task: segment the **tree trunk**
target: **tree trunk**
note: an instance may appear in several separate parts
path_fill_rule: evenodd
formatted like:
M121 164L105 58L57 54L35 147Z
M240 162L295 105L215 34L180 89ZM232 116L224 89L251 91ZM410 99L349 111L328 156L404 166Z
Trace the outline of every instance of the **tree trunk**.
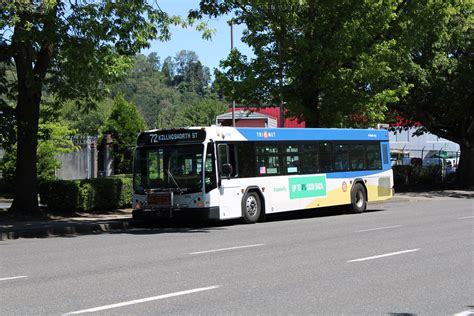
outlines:
M320 105L318 99L318 95L317 95L311 99L307 102L304 103L305 111L304 119L305 121L305 126L309 128L320 128L322 124L321 123L321 112L319 107Z
M34 92L34 85L26 88L27 84L19 82L19 91L16 111L17 125L17 151L15 183L14 199L10 211L14 213L18 217L37 217L40 213L38 203L37 172L36 168L37 152L37 137L39 121L39 112L41 92Z
M15 180L14 199L10 210L15 216L25 218L36 217L41 214L38 203L37 170L36 166L40 105L44 80L51 61L54 46L52 41L47 39L53 38L55 27L55 17L59 6L55 6L53 10L48 11L43 15L36 15L26 11L20 11L20 19L15 26L11 46L17 74L18 86L18 92L16 112L17 128L17 150ZM36 42L36 38L32 37L33 32L28 31L24 26L27 21L33 20L38 17L43 26L42 34L40 43Z
M461 153L460 155L460 159L457 171L457 176L456 180L459 185L464 188L474 188L474 147L470 144L474 144L474 142L469 142L468 145L464 144L460 144Z

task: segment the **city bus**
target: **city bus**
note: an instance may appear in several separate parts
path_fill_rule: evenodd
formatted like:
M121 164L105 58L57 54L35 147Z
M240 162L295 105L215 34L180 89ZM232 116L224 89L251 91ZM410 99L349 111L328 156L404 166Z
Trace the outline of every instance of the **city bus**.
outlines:
M133 219L138 220L178 217L185 214L208 219L222 220L241 218L247 223L255 223L269 214L307 209L314 211L321 207L343 206L355 213L364 212L368 202L390 199L393 195L393 175L391 167L388 134L387 130L361 129L277 128L241 128L213 126L147 131L139 134L134 155L133 180Z

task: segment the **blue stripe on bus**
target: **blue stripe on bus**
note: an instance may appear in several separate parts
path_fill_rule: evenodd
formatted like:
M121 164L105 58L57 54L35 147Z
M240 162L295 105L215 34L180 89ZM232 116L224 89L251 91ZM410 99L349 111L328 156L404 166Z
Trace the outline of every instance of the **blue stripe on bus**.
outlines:
M359 140L366 141L370 140L383 141L388 141L388 131L384 130L351 129L318 129L306 128L302 129L288 128L237 128L237 131L243 135L248 141L298 141L313 140L330 141L334 140L343 141L355 141Z
M365 171L353 171L326 173L326 178L330 179L351 178L364 177L380 173L386 170L369 170Z

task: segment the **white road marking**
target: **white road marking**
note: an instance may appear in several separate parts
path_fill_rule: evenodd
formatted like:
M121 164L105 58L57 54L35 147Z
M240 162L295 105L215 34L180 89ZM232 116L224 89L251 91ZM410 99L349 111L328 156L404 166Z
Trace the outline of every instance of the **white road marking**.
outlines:
M233 247L225 248L210 250L195 252L189 253L190 255L194 255L201 254L217 252L233 250L238 249L248 248L255 247L263 246L265 244L254 244L252 245L239 246Z
M360 230L356 231L357 233L361 232L365 232L381 230L395 228L401 227L401 225L393 225L395 226L390 226L374 228L370 229Z
M470 310L462 312L455 314L453 315L455 316L470 316L474 315L474 310Z
M0 281L12 280L17 279L26 278L29 276L16 276L14 277L0 278Z
M459 220L466 219L474 218L474 216L466 216L468 217L464 217L458 218Z
M219 288L217 284L216 286L213 286L188 290L163 295L140 299L124 302L108 305L87 309L78 311L70 312L63 315L71 315L76 314L91 313L111 309L121 307L138 304L152 301L164 299L178 296L190 294Z
M419 249L414 249L401 251L397 252L390 253L374 256L357 259L347 261L348 263L353 262L357 262L364 261L381 258L391 256L409 253L419 251L417 250L421 250L418 248Z

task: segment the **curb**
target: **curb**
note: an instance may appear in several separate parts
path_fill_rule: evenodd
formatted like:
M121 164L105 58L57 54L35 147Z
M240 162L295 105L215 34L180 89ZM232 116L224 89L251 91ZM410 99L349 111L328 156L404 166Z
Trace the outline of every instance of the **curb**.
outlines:
M117 219L115 220L103 220L92 223L62 223L42 224L32 227L16 228L14 227L0 228L0 241L22 238L43 238L57 236L67 236L91 234L104 233L108 232L128 229L132 227L132 219Z

